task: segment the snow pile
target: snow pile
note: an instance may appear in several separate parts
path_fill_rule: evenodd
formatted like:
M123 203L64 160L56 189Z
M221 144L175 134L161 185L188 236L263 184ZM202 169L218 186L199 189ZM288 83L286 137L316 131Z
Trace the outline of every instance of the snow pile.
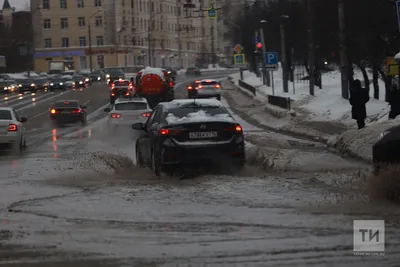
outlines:
M161 68L155 68L147 66L146 68L139 71L140 72L142 73L142 78L144 75L151 74L155 74L161 77L162 78L164 78L164 74Z
M341 152L346 153L364 160L368 161L372 161L372 148L375 143L379 140L380 134L392 127L400 124L400 118L395 118L397 119L378 123L375 124L360 130L356 129L347 131L337 137L335 137L328 141L328 145L337 149Z
M222 71L235 70L234 68L227 68L221 67L217 64L216 63L215 68L211 63L210 65L209 63L208 68L199 70L202 72L218 71Z
M341 97L341 79L339 71L334 71L323 74L322 81L323 89L315 88L315 96L309 95L309 87L308 83L295 82L293 90L293 83L289 82L289 93L283 93L282 74L282 70L280 69L274 73L274 78L275 92L272 91L272 87L268 87L262 84L262 79L249 71L245 71L243 81L257 88L257 94L256 99L265 101L265 96L275 94L276 96L289 97L294 101L292 108L296 111L307 114L306 119L312 121L320 121L339 122L348 125L354 125L354 120L351 119L351 106L349 102ZM379 101L373 98L373 91L371 90L370 95L371 99L367 104L367 123L373 123L384 120L389 111L389 105L384 101L385 97L385 86L383 81L379 81L380 92ZM233 82L237 83L241 76L237 73L230 76ZM356 78L363 80L360 73L356 73Z
M212 115L203 110L199 110L199 111L187 114L187 116L181 117L182 118L177 117L172 114L168 114L167 118L166 116L166 121L171 125L183 123L202 122L228 122L233 123L235 122L233 118L228 114L220 114Z

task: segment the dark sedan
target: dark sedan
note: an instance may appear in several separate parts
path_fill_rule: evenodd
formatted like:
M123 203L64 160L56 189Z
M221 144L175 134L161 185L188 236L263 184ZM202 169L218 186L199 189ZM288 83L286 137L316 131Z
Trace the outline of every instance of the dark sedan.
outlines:
M36 84L35 84L33 79L19 79L21 80L17 80L16 82L18 86L18 93L22 94L26 92L36 93L37 92L37 88Z
M87 120L86 107L79 104L79 102L75 100L62 100L54 103L50 109L50 117L53 123L58 125L66 123L70 123L81 122L84 126Z
M372 150L375 173L377 174L381 171L382 167L393 164L400 164L400 126L396 126L391 128L390 128L380 135L380 139L374 144Z
M173 81L175 81L176 80L177 72L176 70L170 67L163 67L163 69L165 69L168 73L172 80Z
M91 82L104 82L106 79L106 74L102 71L96 70L89 74L89 78Z
M118 68L111 68L106 70L106 75L107 83L109 84L113 82L114 80L125 79L125 75L122 69Z
M64 79L60 77L61 78L52 78L49 82L49 90L52 91L57 90L55 89L66 90L66 85L64 83Z
M49 85L48 81L46 79L40 78L41 79L36 79L33 81L37 88L37 90L47 90Z
M199 68L195 67L190 67L188 68L187 68L185 73L187 77L188 76L201 76L201 72Z
M84 88L85 86L85 77L82 75L75 75L73 76L72 77L73 87L71 88L75 89Z
M160 103L153 111L146 124L136 123L132 125L133 130L143 130L143 136L138 139L136 143L136 149L137 165L145 167L149 167L158 177L162 171L170 173L189 167L203 167L207 165L212 165L234 167L239 169L245 165L245 152L243 131L241 127L230 114L227 109L223 107L219 101L207 99L191 100L187 99L185 100L176 100L166 103Z

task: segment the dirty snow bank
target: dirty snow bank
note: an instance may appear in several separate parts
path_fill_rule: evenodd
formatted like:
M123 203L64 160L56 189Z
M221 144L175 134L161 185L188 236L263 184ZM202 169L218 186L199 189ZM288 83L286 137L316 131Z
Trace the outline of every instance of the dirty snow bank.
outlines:
M392 127L400 124L400 118L396 118L395 120L387 121L374 124L360 130L356 129L347 131L340 135L329 140L328 143L329 146L338 149L340 152L349 154L356 157L367 161L372 162L372 146L380 139L380 134L384 132L388 129Z

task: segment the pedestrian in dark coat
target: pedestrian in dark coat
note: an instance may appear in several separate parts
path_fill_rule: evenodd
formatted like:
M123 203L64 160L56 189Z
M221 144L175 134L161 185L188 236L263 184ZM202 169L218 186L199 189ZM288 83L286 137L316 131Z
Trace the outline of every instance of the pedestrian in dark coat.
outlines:
M366 111L366 104L369 100L370 99L368 90L367 90L361 86L361 81L357 79L353 81L351 88L349 101L352 106L352 118L357 121L358 129L361 129L365 127Z
M389 114L389 119L395 119L400 113L400 90L399 90L397 85L395 84L394 83L391 87L391 89L389 95L389 101L388 101L391 107Z

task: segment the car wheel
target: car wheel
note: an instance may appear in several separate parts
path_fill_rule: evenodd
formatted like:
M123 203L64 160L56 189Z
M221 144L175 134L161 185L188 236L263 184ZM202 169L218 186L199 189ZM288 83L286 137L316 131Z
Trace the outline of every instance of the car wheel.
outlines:
M136 147L136 165L141 168L143 168L144 167L143 160L141 155L140 148L137 144Z
M22 136L21 139L18 143L14 143L13 146L13 153L16 155L20 155L22 153L23 147L23 145Z
M219 101L221 101L221 96L218 96L217 99Z
M151 168L154 173L157 177L161 176L161 161L160 157L153 152L155 151L152 151L151 158Z

